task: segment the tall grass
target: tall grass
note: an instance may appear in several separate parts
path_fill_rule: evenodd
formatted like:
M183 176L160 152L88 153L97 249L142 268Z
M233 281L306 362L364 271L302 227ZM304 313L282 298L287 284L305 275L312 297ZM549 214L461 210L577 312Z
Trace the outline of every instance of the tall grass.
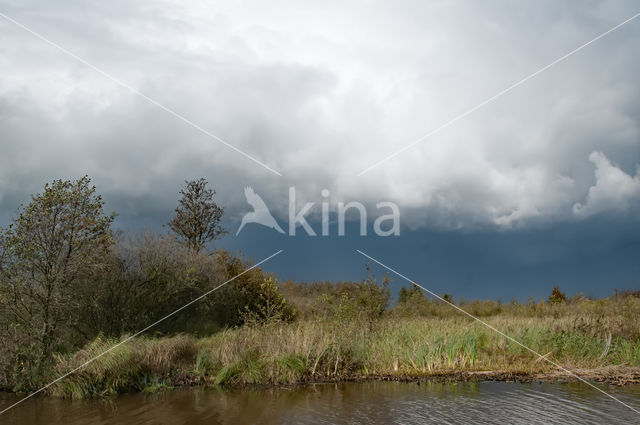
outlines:
M171 378L182 371L191 370L196 359L197 341L194 337L177 336L169 338L154 339L140 338L121 345L92 361L82 368L51 387L51 394L58 396L75 399L89 398L94 396L113 395L126 392L141 391L147 388L165 385ZM52 374L55 378L93 359L117 344L118 340L99 337L71 357L59 357L57 366Z
M358 319L338 322L333 319L302 320L291 323L274 323L258 326L246 326L225 330L205 338L179 336L157 339L145 338L134 340L117 348L52 387L51 393L62 397L81 398L171 386L188 375L216 385L282 384L386 375L426 376L471 371L497 371L527 373L550 371L553 367L522 347L508 340L476 321L454 315L450 317L387 317L375 320ZM488 323L553 361L575 368L596 368L611 365L640 366L640 340L638 336L639 317L627 318L623 310L607 315L571 314L560 317L518 317L506 314L496 315L485 319ZM60 358L56 373L62 373L112 346L118 341L98 338L71 358ZM611 343L606 343L611 332Z

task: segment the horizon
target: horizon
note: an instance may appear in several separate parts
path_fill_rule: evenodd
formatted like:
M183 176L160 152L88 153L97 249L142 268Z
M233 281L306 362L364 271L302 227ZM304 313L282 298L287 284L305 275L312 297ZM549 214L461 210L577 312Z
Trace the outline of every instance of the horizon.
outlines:
M602 217L565 225L540 225L532 229L515 229L500 232L480 231L447 231L411 230L402 225L399 236L380 237L374 235L360 236L360 221L346 220L345 236L338 236L335 212L330 212L329 236L320 236L321 223L317 216L309 219L309 224L319 235L310 237L302 228L293 236L279 234L275 231L256 224L248 224L242 235L234 235L240 221L223 215L223 225L229 233L209 244L214 249L223 249L242 254L253 263L269 254L273 247L281 247L286 253L263 267L266 271L275 273L282 283L289 280L300 283L354 281L361 281L367 277L366 265L370 263L355 252L364 246L371 247L371 255L383 253L389 265L394 264L417 282L438 293L451 293L456 300L488 300L508 302L514 299L522 303L532 296L537 301L545 299L556 285L570 297L582 293L585 297L600 298L611 296L615 291L637 290L640 267L635 260L640 238L640 232L634 221L613 220ZM109 199L105 199L105 211L117 213L113 228L127 233L152 232L165 233L169 231L166 225L173 216L175 207L166 209L167 218L143 216L136 219L109 207ZM390 287L395 298L400 288L409 285L391 274ZM415 256L405 256L404 250L430 252L419 264L414 263ZM373 263L371 272L379 279L390 273ZM284 226L288 218L276 216ZM367 227L372 234L372 224L369 220ZM334 261L337 267L324 267Z

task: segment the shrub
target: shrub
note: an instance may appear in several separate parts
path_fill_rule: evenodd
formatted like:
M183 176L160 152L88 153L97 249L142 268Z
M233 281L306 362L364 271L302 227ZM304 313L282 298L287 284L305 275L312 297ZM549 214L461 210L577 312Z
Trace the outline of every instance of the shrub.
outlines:
M552 304L556 304L565 302L567 299L565 293L561 292L558 286L555 286L552 291L548 298L548 302Z
M295 316L295 312L283 296L279 293L277 282L275 278L268 276L260 285L253 301L250 305L245 305L243 315L245 324L260 324L272 322L283 321L287 322L293 320Z

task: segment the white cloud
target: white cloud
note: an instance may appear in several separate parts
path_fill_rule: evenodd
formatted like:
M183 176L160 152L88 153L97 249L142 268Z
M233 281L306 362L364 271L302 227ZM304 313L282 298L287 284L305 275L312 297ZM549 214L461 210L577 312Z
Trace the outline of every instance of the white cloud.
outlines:
M383 2L368 4L366 12L345 2L301 6L293 1L212 4L204 1L123 2L33 2L5 2L1 10L173 109L284 174L281 179L198 132L14 26L0 21L0 179L7 183L0 209L10 210L49 179L90 174L121 215L170 213L181 180L204 175L215 185L230 214L244 206L243 186L251 184L280 216L286 216L287 186L295 184L300 198L318 202L321 188L330 188L333 200L360 200L373 208L378 201L389 200L399 203L405 224L415 227L461 228L525 226L534 222L570 219L594 179L587 157L594 149L627 166L640 162L639 81L640 25L627 25L479 111L359 178L356 173L635 13L634 2L568 6L553 1L528 4L504 3L488 7L472 1L390 4ZM626 210L635 206L622 195L608 201ZM595 210L588 198L579 215Z
M573 208L574 214L579 217L586 217L605 212L628 212L632 206L640 201L640 168L637 172L635 176L631 176L609 161L607 157L601 152L592 152L588 159L596 166L595 174L596 180L596 184L589 188L585 204L576 203Z

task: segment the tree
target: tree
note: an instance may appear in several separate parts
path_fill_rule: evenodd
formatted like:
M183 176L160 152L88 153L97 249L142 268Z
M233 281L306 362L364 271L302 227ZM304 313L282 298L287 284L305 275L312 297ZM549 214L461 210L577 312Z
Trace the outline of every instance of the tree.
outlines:
M414 299L420 299L424 298L422 291L415 283L412 283L408 290L404 285L400 290L398 299L398 303L406 303Z
M399 293L398 299L398 303L403 304L407 302L409 297L408 291L404 285L400 290Z
M219 238L228 232L221 225L221 220L225 209L217 205L213 198L216 192L212 189L207 189L207 180L201 178L197 180L185 181L185 185L179 192L182 196L175 211L176 215L169 223L169 227L179 238L183 240L192 251L199 252L205 247L208 242Z
M104 201L95 191L88 176L75 181L57 180L45 185L43 193L32 196L30 204L20 207L18 215L1 237L0 260L0 305L3 311L2 332L10 331L13 336L19 335L22 347L32 347L32 365L40 370L44 362L51 359L51 355L62 340L73 341L72 331L78 322L78 314L83 302L79 294L86 293L81 286L91 285L94 277L104 265L113 243L113 237L110 227L116 214L105 215L103 211Z
M276 278L270 276L265 278L258 289L257 296L252 305L245 305L243 316L245 324L254 324L293 320L296 313L279 291Z
M564 293L560 291L558 286L555 286L552 291L548 298L548 302L553 304L554 303L560 303L565 302L567 298L565 294L566 293Z

